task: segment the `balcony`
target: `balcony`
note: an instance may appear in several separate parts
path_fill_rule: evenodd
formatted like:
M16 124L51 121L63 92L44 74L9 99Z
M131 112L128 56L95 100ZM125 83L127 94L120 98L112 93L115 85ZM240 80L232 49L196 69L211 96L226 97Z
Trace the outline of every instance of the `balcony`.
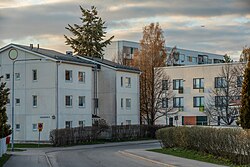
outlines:
M181 86L178 90L179 95L180 94L183 94L184 92L183 86L182 88Z

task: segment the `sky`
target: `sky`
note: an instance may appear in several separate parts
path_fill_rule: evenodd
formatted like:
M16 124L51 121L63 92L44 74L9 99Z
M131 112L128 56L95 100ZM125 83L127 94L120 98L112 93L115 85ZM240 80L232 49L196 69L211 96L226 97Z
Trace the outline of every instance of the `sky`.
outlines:
M114 35L114 40L126 40L138 42L141 40L143 28L153 22L158 22L162 28L167 46L200 51L221 54L229 54L233 59L237 60L244 46L250 46L250 0L0 0L0 48L11 43L26 45L32 44L36 45L40 43L40 47L52 49L64 52L72 49L65 44L64 35L72 36L65 28L69 24L81 24L81 14L79 4L84 8L90 9L91 6L97 6L98 14L106 23L107 38Z

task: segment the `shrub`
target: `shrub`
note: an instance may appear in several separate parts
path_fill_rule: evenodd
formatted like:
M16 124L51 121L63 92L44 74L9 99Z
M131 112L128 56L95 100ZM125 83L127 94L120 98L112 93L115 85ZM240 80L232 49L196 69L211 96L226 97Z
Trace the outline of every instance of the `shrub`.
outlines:
M160 140L162 147L165 148L179 147L185 149L189 149L206 153L209 153L219 157L226 158L230 160L236 164L250 164L250 130L245 131L239 128L221 128L199 127L172 127L168 128L161 129L156 132L156 136L158 140Z

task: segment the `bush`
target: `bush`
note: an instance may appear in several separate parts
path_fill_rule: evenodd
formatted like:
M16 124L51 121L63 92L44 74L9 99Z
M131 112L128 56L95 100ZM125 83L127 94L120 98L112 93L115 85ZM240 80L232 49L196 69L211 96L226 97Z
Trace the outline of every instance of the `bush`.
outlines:
M158 129L165 127L166 126L156 125L153 126L149 125L127 125L111 126L106 125L108 124L101 123L97 123L99 124L95 124L91 127L78 127L74 128L58 129L52 130L50 133L50 140L54 146L59 146L72 145L91 142L94 142L98 140L118 141L131 140L136 140L149 138L151 139L155 139L155 134Z
M162 147L167 148L179 147L180 148L193 150L212 154L216 156L228 159L232 161L233 163L242 165L243 164L250 164L250 130L246 131L239 128L220 128L198 127L173 127L161 129L156 132L156 136L158 140L160 140Z

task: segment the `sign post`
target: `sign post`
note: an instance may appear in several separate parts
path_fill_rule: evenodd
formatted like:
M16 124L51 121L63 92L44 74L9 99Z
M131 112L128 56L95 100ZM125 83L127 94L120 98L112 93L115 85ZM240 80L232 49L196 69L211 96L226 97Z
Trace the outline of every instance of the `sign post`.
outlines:
M38 129L39 133L38 146L39 148L40 140L40 133L43 129L43 123L38 123Z

